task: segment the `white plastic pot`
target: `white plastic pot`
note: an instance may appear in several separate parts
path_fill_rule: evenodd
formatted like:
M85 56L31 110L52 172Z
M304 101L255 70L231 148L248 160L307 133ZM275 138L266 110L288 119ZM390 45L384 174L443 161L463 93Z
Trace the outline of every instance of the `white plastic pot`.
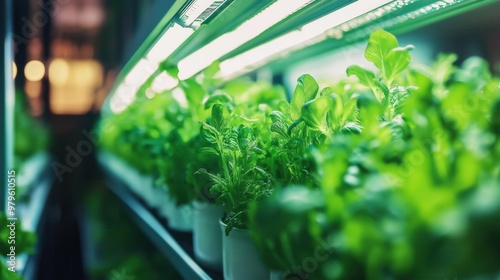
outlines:
M223 272L225 280L253 280L257 279L262 280L270 280L270 270L264 266L258 254L256 246L253 243L251 239L250 231L241 229L233 228L227 237L225 234L226 225L220 219L220 226L222 231L223 241Z
M159 187L161 188L157 188L156 192L157 194L157 198L159 201L158 205L159 213L163 218L169 219L171 212L175 205L174 201L171 198L169 194L167 189L164 187Z
M207 203L196 201L193 203L194 213L193 240L194 248L194 253L197 260L204 265L218 271L222 271L222 237L220 233L220 226L219 221L223 213L223 209L211 203Z
M193 208L192 204L183 205L179 206L175 204L175 202L171 199L172 206L167 218L168 220L168 226L172 229L177 231L186 232L191 232L193 228L193 224L194 218Z
M155 195L153 187L153 178L150 176L144 175L140 175L140 179L142 183L139 187L139 193L143 193L143 198L149 206L153 206L153 200L155 199Z
M153 178L152 192L153 196L150 201L150 206L155 209L156 209L161 213L163 205L164 204L166 199L168 199L167 192L167 191L164 186L156 186Z

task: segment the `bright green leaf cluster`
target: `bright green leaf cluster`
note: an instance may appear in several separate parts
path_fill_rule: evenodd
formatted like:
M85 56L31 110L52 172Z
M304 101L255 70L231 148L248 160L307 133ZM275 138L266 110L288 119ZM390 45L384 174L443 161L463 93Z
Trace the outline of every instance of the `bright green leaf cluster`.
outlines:
M250 216L254 237L263 258L272 269L281 270L298 279L414 279L449 278L454 276L495 278L498 273L496 245L498 241L493 233L499 231L500 205L500 133L498 128L500 93L497 79L492 77L483 61L476 58L467 59L460 69L453 66L455 55L441 55L433 66L423 70L409 69L409 47L399 48L395 36L378 29L370 37L365 55L381 72L375 73L354 65L347 69L348 76L356 76L361 86L355 86L356 133L337 133L324 145L316 145L313 153L317 167L315 176L319 181L320 191L296 186L276 191L273 195L252 206ZM302 110L305 124L322 132L321 125L327 109L338 117L341 111L336 103L321 97ZM307 258L315 258L319 248L327 251L329 258L317 260L318 268L307 274L302 266ZM273 227L274 217L281 217L280 222Z

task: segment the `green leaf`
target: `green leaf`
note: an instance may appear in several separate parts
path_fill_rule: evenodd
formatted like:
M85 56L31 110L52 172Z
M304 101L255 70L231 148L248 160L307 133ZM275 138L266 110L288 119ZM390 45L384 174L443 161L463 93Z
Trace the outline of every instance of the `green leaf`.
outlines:
M353 122L348 122L342 127L341 131L343 132L347 132L351 133L358 134L362 132L362 127L359 125Z
M325 96L329 95L334 94L334 89L330 87L326 87L321 91L320 96Z
M280 111L274 110L276 111L271 112L269 116L273 122L285 122L286 116Z
M490 68L487 61L479 57L470 57L463 62L461 69L456 72L454 76L455 80L467 83L477 90L483 88L488 82L491 78Z
M393 109L395 114L400 114L403 107L404 102L407 98L409 95L409 90L414 88L406 88L402 86L396 86L391 89L389 95L389 103L390 105Z
M272 124L270 128L271 132L273 132L277 133L283 137L286 138L288 138L287 129L285 125L281 122L276 122Z
M331 108L333 99L329 96L323 96L308 102L303 105L301 112L301 117L309 128L316 130L324 131L326 124L326 115L327 111Z
M350 65L346 70L347 75L350 76L354 75L359 79L360 83L371 88L372 88L375 83L376 79L375 75L373 72L363 68L357 65Z
M375 96L380 103L385 99L385 94L382 88L380 83L378 82L374 73L357 65L352 65L347 68L346 72L349 77L353 75L357 77L362 85L364 85L370 88Z
M398 47L398 42L395 36L390 33L385 31L381 29L377 29L370 35L369 40L367 47L365 51L365 58L369 61L373 63L382 73L386 72L385 58L388 53L393 49Z
M212 155L219 156L219 152L213 148L209 147L202 147L200 150L200 154L205 155Z
M315 79L311 75L307 74L302 76L298 79L298 83L293 94L292 99L290 103L291 108L290 109L291 117L295 120L299 118L302 107L305 103L315 98L317 94L319 87Z
M214 78L216 74L220 72L220 63L219 61L215 61L204 70L203 69L203 73L205 77L205 79L212 79Z
M164 61L159 64L159 69L163 71L167 72L167 74L174 78L178 78L178 76L179 70L177 66L171 64L167 61Z
M196 81L194 78L190 78L181 82L180 85L183 90L185 93L186 98L190 106L190 107L197 108L201 105L206 93L205 89L198 83Z
M336 128L340 125L341 125L342 116L344 108L342 99L336 94L333 93L327 96L330 100L330 110L328 110L327 115L328 125L332 128Z
M227 116L227 111L225 107L221 104L214 104L212 107L212 111L211 118L212 122L215 126L217 129L221 129L223 126L225 119L226 114Z
M206 123L202 123L202 132L204 137L209 143L216 144L220 135L216 128Z
M344 123L350 120L353 121L356 119L357 107L357 99L353 98L352 97L345 105L344 103L344 108L342 114L342 118L341 122Z
M424 73L415 69L411 69L408 76L410 79L410 84L416 85L416 88L412 90L412 94L410 95L410 99L412 99L411 105L407 104L404 109L405 109L406 113L411 115L410 111L416 109L415 105L416 106L428 106L432 101L432 96L434 84L432 81L431 77Z
M409 45L405 47L399 47L392 50L386 55L384 59L385 69L384 75L390 86L395 77L405 69L407 68L411 60L411 56L408 51L414 48L412 45Z
M455 71L456 67L453 65L457 59L457 55L452 53L450 54L439 53L436 60L432 66L433 74L433 78L435 82L439 84L444 85Z
M210 108L215 104L225 104L227 109L229 103L230 104L232 105L229 107L234 107L233 100L231 96L223 92L218 92L218 93L211 95L205 102L205 109L209 109Z
M371 34L369 40L365 53L366 59L374 64L382 73L387 82L387 86L391 85L396 76L400 73L409 65L411 58L409 51L414 48L411 44L402 48L398 47L398 41L394 35L381 29L378 29ZM359 80L367 78L362 76ZM366 75L368 73L357 73Z

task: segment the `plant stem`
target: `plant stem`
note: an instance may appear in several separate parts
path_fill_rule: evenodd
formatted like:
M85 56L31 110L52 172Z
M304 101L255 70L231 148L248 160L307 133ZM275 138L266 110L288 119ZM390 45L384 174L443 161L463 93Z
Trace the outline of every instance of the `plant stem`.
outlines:
M224 175L225 177L228 181L229 185L231 185L231 179L227 165L227 161L225 156L221 139L219 137L218 141L219 140L217 144L221 155L221 159L223 168Z

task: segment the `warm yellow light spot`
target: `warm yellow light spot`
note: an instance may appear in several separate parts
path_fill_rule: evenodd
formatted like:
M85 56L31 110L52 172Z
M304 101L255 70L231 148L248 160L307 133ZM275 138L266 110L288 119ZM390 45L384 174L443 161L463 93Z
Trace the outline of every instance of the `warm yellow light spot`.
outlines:
M70 60L58 58L53 60L49 67L48 74L52 86L50 93L50 105L51 111L55 114L83 114L93 109L97 103L97 97L96 93L101 90L103 78L103 67L98 61L92 60Z
M79 62L75 62L73 65L73 77L72 75L74 85L78 87L94 87L96 84L96 76L99 74L94 70L92 62L86 61L83 61Z
M45 73L45 68L44 64L40 61L36 60L31 60L33 61L28 62L25 67L24 72L27 80L34 81L39 81L44 77Z
M54 85L56 85L61 86L66 84L68 80L70 71L70 69L69 65L67 61L63 59L58 58L53 60L50 64L48 72L49 77L49 81Z
M15 62L12 62L13 72L12 71L13 79L15 79L17 75L17 66Z
M61 88L57 87L51 89L50 94L50 105L51 111L55 114L67 114L71 115L76 114L84 114L88 112L92 107L94 101L94 97L92 93L84 88L79 87L65 88Z

